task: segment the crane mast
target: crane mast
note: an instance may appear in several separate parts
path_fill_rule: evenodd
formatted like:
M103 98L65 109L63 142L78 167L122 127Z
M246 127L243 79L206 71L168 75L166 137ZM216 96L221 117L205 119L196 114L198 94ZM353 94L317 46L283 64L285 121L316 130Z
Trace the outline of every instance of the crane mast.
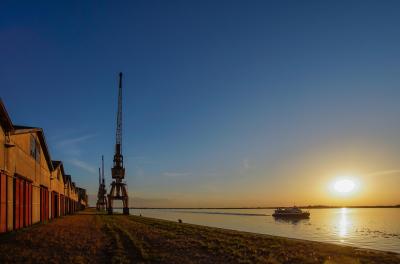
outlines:
M125 173L125 169L123 164L122 145L122 73L119 73L118 101L117 116L116 133L116 137L115 152L113 162L113 166L111 170L113 181L111 184L111 188L110 193L108 196L108 213L111 214L113 213L113 200L122 200L123 204L123 214L129 214L128 199L128 195L126 189L126 184L121 181L124 179Z
M113 163L112 174L112 178L115 179L123 179L125 174L125 170L123 166L122 144L122 73L120 73L119 76L118 100L117 118L116 131L116 138L115 151Z
M102 175L101 173L102 177L101 175L102 179L102 183L105 187L104 169L104 157L102 154Z
M117 120L116 131L116 146L114 160L115 163L114 166L118 165L122 167L123 163L122 154L122 73L120 73L119 75L119 79L118 100Z
M102 155L102 169L99 168L99 181L98 198L96 205L97 210L101 211L106 209L107 207L107 201L106 197L107 193L105 185L104 172L104 158Z

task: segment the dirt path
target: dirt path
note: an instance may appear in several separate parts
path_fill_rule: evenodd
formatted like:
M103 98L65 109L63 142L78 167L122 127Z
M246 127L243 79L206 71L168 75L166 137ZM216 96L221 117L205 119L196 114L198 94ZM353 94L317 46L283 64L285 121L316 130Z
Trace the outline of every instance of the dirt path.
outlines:
M337 263L400 263L399 254L365 250L322 243L282 238L179 223L142 217L117 215L110 216L102 214L98 214L93 210L87 210L79 214L54 220L47 224L41 224L16 232L0 235L0 263L324 263L328 264Z
M119 221L127 217L121 216L102 216L102 220L104 221L105 225L105 231L108 236L111 240L111 244L114 246L109 247L110 251L109 254L111 263L142 263L146 262L144 255L140 248L136 245L135 240L132 236L132 234L126 231ZM118 217L118 220L114 219Z

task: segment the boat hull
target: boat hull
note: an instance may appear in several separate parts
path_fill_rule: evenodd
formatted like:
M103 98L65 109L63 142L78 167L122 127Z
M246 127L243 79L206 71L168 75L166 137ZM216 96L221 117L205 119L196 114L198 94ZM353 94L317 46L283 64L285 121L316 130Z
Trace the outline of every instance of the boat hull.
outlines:
M305 213L297 214L299 213L294 214L288 213L276 213L272 214L273 217L278 218L284 218L299 219L308 218L310 217L310 213L308 212L303 212Z

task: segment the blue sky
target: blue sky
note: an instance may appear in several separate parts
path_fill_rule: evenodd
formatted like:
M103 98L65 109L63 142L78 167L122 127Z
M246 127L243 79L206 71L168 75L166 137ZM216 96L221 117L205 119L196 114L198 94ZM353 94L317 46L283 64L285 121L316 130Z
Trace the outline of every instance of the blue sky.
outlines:
M392 186L399 183L400 139L400 78L400 4L395 1L114 1L39 1L2 1L0 8L0 93L15 124L44 127L53 160L63 159L67 172L92 194L97 190L97 168L104 153L109 182L114 147L118 72L124 72L123 147L129 192L145 205L218 206L263 205L301 203L398 203L398 196ZM324 195L324 187L335 174L350 171L360 176L365 191L345 200ZM375 201L365 197L384 191L387 195ZM393 172L372 180L365 175L378 175L380 170Z

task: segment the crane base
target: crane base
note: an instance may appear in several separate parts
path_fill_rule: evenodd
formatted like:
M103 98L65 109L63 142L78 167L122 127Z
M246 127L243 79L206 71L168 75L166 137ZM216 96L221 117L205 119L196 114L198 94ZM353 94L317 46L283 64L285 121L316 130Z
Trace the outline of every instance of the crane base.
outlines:
M122 200L123 206L123 214L125 215L129 215L128 196L126 189L126 185L119 180L111 182L111 189L107 200L108 202L107 211L109 215L113 214L113 201L116 200Z

